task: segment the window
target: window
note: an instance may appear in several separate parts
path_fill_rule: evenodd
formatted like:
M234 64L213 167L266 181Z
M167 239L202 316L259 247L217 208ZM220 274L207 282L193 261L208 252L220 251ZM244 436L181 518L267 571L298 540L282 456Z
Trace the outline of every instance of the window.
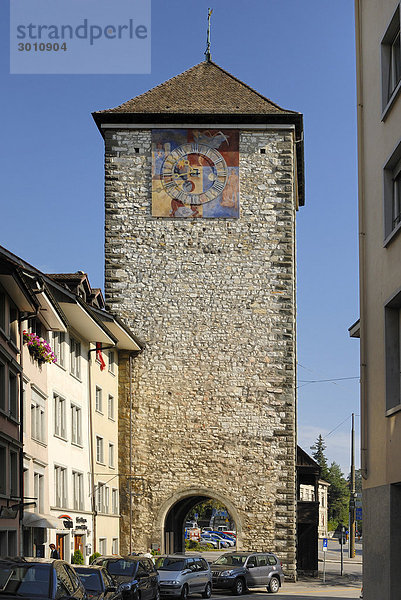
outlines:
M10 451L10 497L18 497L18 476L19 472L18 463L18 453L14 451Z
M112 350L108 352L108 369L110 373L114 374L115 370L115 360L114 355L115 357L114 350L113 352Z
M66 403L65 399L57 394L54 394L54 434L59 437L66 439Z
M118 555L118 538L113 538L112 541L112 554L114 555Z
M108 418L112 420L114 420L114 397L111 395L109 395L108 398Z
M6 298L5 294L0 287L0 329L2 329L5 333L6 321Z
M101 513L105 513L105 484L103 483L98 483L96 490L96 510Z
M109 513L109 509L110 493L109 494L110 490L109 487L105 487L104 500L104 511L105 513Z
M384 205L385 227L385 246L390 239L387 239L396 230L400 229L401 217L401 140L392 155L385 165L383 173L384 175Z
M55 505L58 507L67 507L67 469L56 465L54 468L55 484Z
M9 310L9 329L10 339L15 343L13 344L17 344L18 336L18 310L16 306L10 301Z
M6 382L5 365L1 363L0 364L0 410L1 408L4 412L6 408Z
M382 41L381 48L382 70L382 109L384 111L394 98L400 89L401 71L400 36L400 10L398 6Z
M401 409L401 290L385 305L385 352L386 374L386 408L392 415L393 409Z
M17 419L18 413L18 385L17 376L13 373L9 371L9 411L11 416Z
M102 390L101 388L96 386L96 391L95 408L98 412L102 413Z
M45 416L45 409L43 401L37 393L32 389L31 412L31 437L37 441L44 443L46 441Z
M109 467L113 468L115 467L114 460L114 444L110 443L109 444Z
M107 539L105 538L99 538L99 551L101 555L106 555L107 553Z
M6 484L7 463L7 452L5 447L4 446L0 446L0 493L5 494L6 494L7 488L6 490L7 482Z
M44 477L42 474L34 472L34 495L36 504L35 511L37 513L43 513L44 509L43 510L44 494Z
M80 371L81 344L73 338L70 338L70 372L76 377L80 379L81 372Z
M53 352L57 360L57 364L61 366L65 366L65 336L64 332L53 332Z
M118 515L118 489L114 489L113 487L112 492L112 513L116 515L117 513Z
M104 463L104 451L103 438L96 436L96 458L97 462L102 463Z
M72 471L73 483L73 493L74 495L73 508L77 510L83 510L83 474L78 472Z
M82 434L81 436L82 429L82 425L81 408L75 405L71 405L71 443L78 445L82 445Z

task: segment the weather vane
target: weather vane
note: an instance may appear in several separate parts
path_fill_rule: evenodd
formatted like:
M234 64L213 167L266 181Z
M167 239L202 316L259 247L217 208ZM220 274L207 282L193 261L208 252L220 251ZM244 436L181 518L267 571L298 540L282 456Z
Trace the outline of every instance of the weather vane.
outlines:
M210 44L210 25L211 15L214 9L208 8L208 22L207 41L207 45L205 53L206 61L209 62L211 61Z

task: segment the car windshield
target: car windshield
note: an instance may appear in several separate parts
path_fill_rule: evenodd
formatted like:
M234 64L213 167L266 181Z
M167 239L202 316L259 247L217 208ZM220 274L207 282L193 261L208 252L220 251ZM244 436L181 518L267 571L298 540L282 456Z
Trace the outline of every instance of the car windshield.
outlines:
M138 563L135 561L129 561L122 559L117 560L112 560L108 561L107 565L107 569L110 574L118 576L129 576L131 577L135 575L137 568Z
M216 560L214 564L224 565L231 566L241 566L245 564L246 560L248 557L246 555L226 554L220 557Z
M31 598L37 596L49 596L49 586L51 575L51 564L33 564L15 565L2 563L0 566L0 594L7 594Z
M155 565L157 570L176 571L180 571L184 569L185 561L181 558L161 557L157 559Z
M102 586L100 574L97 570L82 569L75 567L75 571L76 571L86 590L95 591L102 591Z

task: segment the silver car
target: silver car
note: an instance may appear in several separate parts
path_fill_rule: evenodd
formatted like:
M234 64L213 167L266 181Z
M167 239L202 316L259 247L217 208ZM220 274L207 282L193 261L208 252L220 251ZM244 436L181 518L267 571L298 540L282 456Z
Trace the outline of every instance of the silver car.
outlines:
M160 592L162 596L170 596L179 597L183 600L187 600L189 595L195 593L200 593L204 599L210 599L212 591L212 576L209 564L204 558L194 556L190 557L182 554L161 556L156 559L155 566L159 574L160 580Z

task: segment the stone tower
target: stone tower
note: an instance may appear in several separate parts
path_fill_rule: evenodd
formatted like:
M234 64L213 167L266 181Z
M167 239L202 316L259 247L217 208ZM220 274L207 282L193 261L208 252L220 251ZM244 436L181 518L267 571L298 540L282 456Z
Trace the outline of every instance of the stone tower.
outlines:
M236 523L239 548L256 550L269 549L279 554L287 574L295 577L296 517L295 469L296 447L296 382L295 213L303 201L303 164L302 115L278 106L212 62L206 61L117 107L93 114L105 141L105 290L108 307L125 321L145 344L145 350L132 361L132 384L130 396L128 359L121 367L120 421L121 493L121 551L145 549L156 543L169 552L182 549L184 520L190 509L205 498L214 498L225 504Z

